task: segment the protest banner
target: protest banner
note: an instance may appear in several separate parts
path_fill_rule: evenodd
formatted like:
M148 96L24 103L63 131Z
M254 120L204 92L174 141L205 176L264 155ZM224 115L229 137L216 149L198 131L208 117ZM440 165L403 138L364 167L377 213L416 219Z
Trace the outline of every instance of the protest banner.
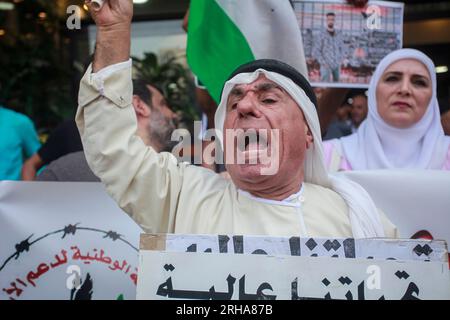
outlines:
M312 86L323 87L367 88L374 70L381 59L392 51L402 48L403 30L403 18L404 4L398 2L376 1L370 1L366 7L358 8L348 4L345 0L327 0L323 1L311 0L292 0L293 5L302 34L308 70L308 76Z
M167 235L142 235L141 239L137 299L271 300L337 299L342 300L389 300L450 299L450 284L446 246L444 242L405 240L387 241L383 239L374 239L361 241L352 239L296 239L300 245L294 253L290 251L286 253L286 248L292 248L293 238L283 238L240 236L237 241L230 235L226 236L233 241L234 250L225 252L223 242L225 236ZM357 244L357 246L348 246L344 251L353 253L351 257L340 256L310 255L312 248L302 252L302 247L312 246L311 242L327 244L331 250L337 250L344 242ZM187 243L193 243L198 248L208 248L200 252L192 252L192 244L186 248ZM251 253L242 249L246 247L261 248ZM420 254L428 256L427 260L413 259ZM357 257L355 252L371 255L367 258ZM432 257L431 252L439 253Z
M106 193L101 183L19 182L5 182L0 182L0 299L79 299L83 298L102 299L134 299L136 292L135 284L138 261L139 236L142 231L114 202ZM450 182L450 173L439 171L375 171L368 172L351 172L341 173L364 186L376 203L399 229L401 238L410 238L416 235L426 235L430 238L450 241L448 209L450 205L448 194ZM317 239L302 241L298 237L286 238L272 238L270 247L262 245L264 238L246 236L247 242L240 242L241 237L234 235L204 236L202 241L196 242L188 235L173 236L168 235L161 250L169 252L191 251L200 252L258 253L272 255L287 255L299 252L304 256L331 257L362 258L385 259L393 258L414 261L439 260L445 250L436 240L431 248L428 242L403 242L401 247L394 241L373 242L369 240L335 239ZM94 286L84 294L80 285L86 282L88 272L90 279L83 288L87 288L89 283ZM371 246L380 247L375 253ZM272 251L276 243L279 249Z
M383 211L392 223L397 226L400 238L409 238L438 239L450 242L450 172L441 170L368 170L366 171L351 171L337 173L356 182L365 188L379 209Z
M100 183L28 182L1 181L0 186L0 300L13 299L43 299L72 300L107 299L135 299L137 275L139 234L143 231L109 197Z
M446 241L438 240L379 239L327 238L301 238L296 236L288 237L277 237L242 235L157 234L142 234L140 241L140 249L170 252L185 252L243 254L283 255L315 257L349 258L391 260L432 261L448 261Z

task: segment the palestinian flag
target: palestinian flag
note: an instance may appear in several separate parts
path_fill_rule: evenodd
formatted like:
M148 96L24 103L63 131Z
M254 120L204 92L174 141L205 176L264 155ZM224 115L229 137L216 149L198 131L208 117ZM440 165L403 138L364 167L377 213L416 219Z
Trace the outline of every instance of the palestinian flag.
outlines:
M269 58L280 60L298 69L303 75L307 75L306 66L300 29L293 9L289 0L191 0L189 18L187 52L187 59L191 69L205 86L216 102L220 101L221 88L228 77L239 65L256 59Z

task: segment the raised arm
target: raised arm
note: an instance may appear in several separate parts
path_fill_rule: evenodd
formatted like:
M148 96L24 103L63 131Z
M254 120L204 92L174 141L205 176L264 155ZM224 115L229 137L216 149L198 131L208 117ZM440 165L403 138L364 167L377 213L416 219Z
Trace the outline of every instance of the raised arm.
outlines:
M96 44L92 71L95 73L108 66L129 60L130 54L131 28L131 22L133 14L133 4L132 0L106 0L103 6L98 11L91 7L91 0L87 0L87 4L92 17L97 25L97 31Z
M107 191L126 212L148 232L168 232L172 231L183 174L183 166L177 164L175 157L168 153L159 153L147 146L137 134L137 123L136 116L132 103L132 88L130 50L130 32L132 13L132 0L111 0L105 2L100 11L90 10L97 25L97 43L93 64L88 69L80 84L79 103L76 119L88 163L94 174L100 178Z
M43 162L42 159L37 152L25 161L22 167L21 174L22 180L27 181L32 181L35 179L37 171L43 166Z

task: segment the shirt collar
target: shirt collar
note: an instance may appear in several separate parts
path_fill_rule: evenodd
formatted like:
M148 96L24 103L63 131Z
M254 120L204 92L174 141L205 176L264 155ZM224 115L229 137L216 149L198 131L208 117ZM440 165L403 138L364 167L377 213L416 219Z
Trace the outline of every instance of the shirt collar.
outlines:
M293 194L292 194L283 200L280 201L276 200L267 199L259 197L254 196L248 192L240 189L238 189L239 194L256 201L268 204L286 206L295 207L299 208L301 206L301 202L303 202L304 184L302 184L299 191Z

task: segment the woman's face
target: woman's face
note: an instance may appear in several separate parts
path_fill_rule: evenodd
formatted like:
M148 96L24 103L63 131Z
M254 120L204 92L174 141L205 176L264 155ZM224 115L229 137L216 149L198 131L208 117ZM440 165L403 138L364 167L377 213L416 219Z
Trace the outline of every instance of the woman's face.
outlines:
M384 72L378 83L376 94L379 115L385 122L394 127L399 128L407 128L417 123L422 118L425 113L432 96L432 84L430 75L426 66L422 63L414 59L403 59L395 62L388 67Z

